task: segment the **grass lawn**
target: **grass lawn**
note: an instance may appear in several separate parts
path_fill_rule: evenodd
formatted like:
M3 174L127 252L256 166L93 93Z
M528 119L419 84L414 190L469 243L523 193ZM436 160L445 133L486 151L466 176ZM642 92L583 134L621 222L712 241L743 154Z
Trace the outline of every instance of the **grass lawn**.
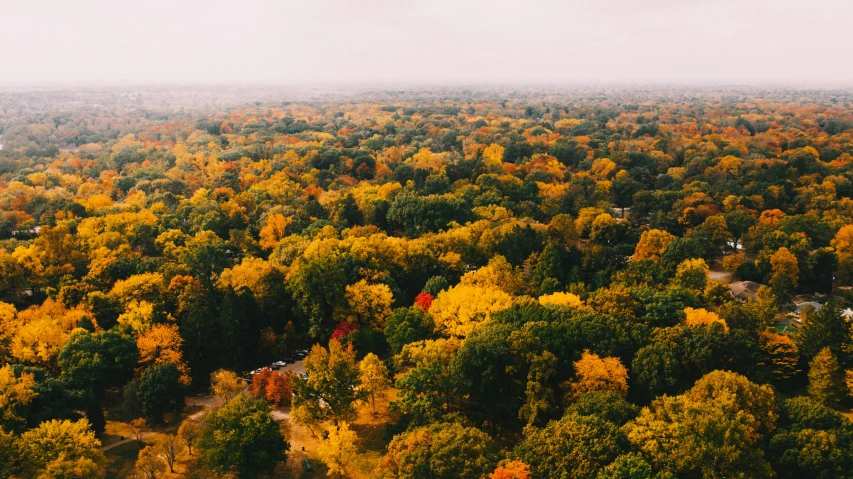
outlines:
M140 449L137 445L135 441L112 448L105 452L107 463L106 468L107 472L106 477L121 478L131 477L138 454Z

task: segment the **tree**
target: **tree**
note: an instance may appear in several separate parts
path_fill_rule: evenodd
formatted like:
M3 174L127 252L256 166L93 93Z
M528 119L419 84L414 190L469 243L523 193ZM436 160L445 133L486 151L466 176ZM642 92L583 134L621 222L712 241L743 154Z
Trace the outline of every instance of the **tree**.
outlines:
M303 362L309 379L295 382L295 390L294 407L307 406L318 420L349 421L355 418L356 411L354 405L356 401L364 397L364 391L360 388L361 384L360 373L355 361L355 352L350 344L345 350L337 340L330 340L328 350L316 344Z
M627 453L619 456L599 473L596 479L652 479L658 477L654 473L650 464L644 459L642 455L634 453Z
M839 229L831 243L838 256L840 281L848 284L853 277L853 225L845 225Z
M420 308L416 307L402 308L395 309L393 313L386 321L384 333L387 340L393 353L399 353L406 344L431 338L435 331L435 325L430 315Z
M772 472L759 445L763 437L774 428L778 416L773 390L768 386L759 386L734 373L716 371L701 378L689 392L679 396L661 396L644 409L636 419L624 427L631 443L656 469L680 477L771 477Z
M25 422L24 412L23 407L29 404L37 395L34 389L35 383L34 375L29 373L23 373L17 378L10 364L5 366L0 369L0 426L4 429L13 430L22 426Z
M166 465L160 455L157 451L155 446L145 446L139 453L135 466L136 477L143 479L157 479L158 475L165 471Z
M576 295L571 293L559 292L547 295L539 296L538 301L542 306L558 306L570 308L578 308L583 307L583 301Z
M793 254L785 247L781 247L770 257L771 273L769 284L773 289L774 294L777 296L780 306L789 301L798 285L799 273L800 272L797 257Z
M358 438L355 432L351 430L346 422L341 422L328 433L328 437L321 442L317 449L317 453L321 460L327 465L330 474L337 473L339 477L343 477L347 467L354 458L356 454L356 445Z
M532 479L530 466L523 462L515 460L506 462L505 464L499 466L490 474L488 479Z
M563 477L577 479L594 479L601 469L623 453L627 446L626 440L616 425L596 416L581 416L574 414L568 414L558 421L552 421L543 429L529 431L515 449L513 455L531 466L534 477Z
M223 407L210 411L206 414L198 444L202 451L201 456L208 467L222 474L233 470L243 477L254 477L271 471L277 463L285 459L290 446L285 440L279 426L272 417L266 401L254 399L242 394L228 401Z
M368 353L359 364L360 378L362 386L368 398L375 415L376 412L376 400L384 398L387 391L391 385L387 369L380 359L374 353Z
M128 422L128 425L136 440L138 446L142 447L143 443L142 438L144 431L148 426L148 422L143 418L136 418Z
M275 405L290 404L292 396L292 374L283 375L278 373L269 368L264 368L258 373L253 376L250 388L252 395L260 399L265 399Z
M201 427L198 422L192 419L185 419L179 427L177 432L179 440L187 449L190 456L193 456L192 449L197 443L201 434Z
M344 262L340 255L320 253L303 256L292 267L287 280L287 287L297 304L299 310L308 317L309 325L309 334L315 338L328 337L334 327L333 316L334 311L341 306L345 298L345 287L347 283L347 275L343 267Z
M105 458L100 448L101 444L92 431L87 420L83 419L77 421L53 420L44 422L36 428L25 432L20 436L19 443L21 457L24 464L25 475L30 477L49 478L74 477L84 479L90 478L95 479L102 475Z
M495 461L493 440L485 433L473 427L466 427L458 423L436 423L428 426L413 429L394 437L387 448L387 452L381 463L381 469L395 479L414 479L428 477L435 479L480 479L493 469Z
M688 326L710 326L713 324L721 324L726 332L729 330L728 326L725 320L719 317L716 313L708 311L703 308L695 308L688 307L684 309L685 317L685 324Z
M764 364L773 375L777 383L783 383L790 380L800 372L799 365L799 352L795 341L788 335L779 334L768 331L764 331L759 334L759 346L762 351L764 359Z
M704 260L700 258L694 259L687 259L681 262L677 267L676 274L674 280L674 284L686 289L700 293L704 292L708 283L708 267Z
M821 309L810 314L800 327L795 339L801 355L808 360L812 359L823 349L828 347L836 357L840 359L842 365L848 365L849 361L848 357L853 347L853 332L850 321L842 315L838 304L834 302L829 302Z
M437 328L445 334L464 338L481 324L489 320L494 313L511 307L512 298L506 293L497 288L492 288L464 285L458 285L440 293L432 303L429 312L432 316Z
M808 376L809 380L808 391L809 395L816 401L828 407L838 407L842 401L847 395L844 373L839 366L836 358L828 347L821 350L813 359L809 364L809 371Z
M169 468L170 473L174 473L174 465L179 454L179 440L177 436L173 434L164 434L157 438L154 445L156 453L165 461Z
M666 231L655 229L650 229L642 233L636 247L633 257L633 261L646 260L659 261L664 250L675 237Z
M462 343L457 338L443 339L427 340L409 344L404 347L397 359L400 366L412 367L397 379L396 386L399 390L397 406L404 413L412 415L416 423L433 421L456 412L459 400L457 388L459 376L454 358Z
M184 384L189 384L189 373L183 359L181 348L183 340L176 325L170 324L156 324L138 337L137 342L137 348L139 352L139 360L142 367L148 367L155 364L169 363L174 364L181 373L181 379Z
M221 398L226 402L241 393L245 388L243 381L237 374L231 371L223 369L219 369L211 374L210 378L211 388L211 392L216 396Z
M8 433L1 428L0 429L0 465L4 465L0 470L0 478L5 479L14 478L17 471L17 463L19 458L17 448L15 436L11 433Z
M627 395L628 387L628 375L627 370L618 358L609 357L601 358L585 349L580 360L574 363L576 379L571 383L572 393L575 397L590 392L608 390L613 391L623 396Z
M368 284L364 279L354 284L345 287L345 296L348 306L345 317L348 322L364 325L368 325L379 331L384 329L385 321L392 313L391 306L393 302L393 296L389 287L384 284Z
M767 447L769 459L780 479L795 479L804 477L850 479L853 475L849 467L853 460L853 432L847 419L836 411L823 406L807 397L798 397L785 401L782 405L781 429L771 439Z
M596 416L621 426L637 416L641 408L627 401L623 395L616 391L610 390L601 390L579 395L565 410L566 415L574 413L583 416Z
M260 246L267 250L273 249L280 240L286 236L286 229L293 221L293 217L287 217L279 213L273 213L268 216L266 224L260 231Z
M137 348L132 337L115 331L105 331L93 333L81 330L74 333L64 345L58 357L58 364L62 372L63 377L68 380L71 386L81 389L91 388L98 394L102 394L104 387L121 385L128 381L132 376L133 369L138 360Z
M182 374L174 363L160 363L146 369L125 388L125 406L132 416L140 415L150 422L155 423L161 422L165 413L180 410L184 404L185 386L182 381Z

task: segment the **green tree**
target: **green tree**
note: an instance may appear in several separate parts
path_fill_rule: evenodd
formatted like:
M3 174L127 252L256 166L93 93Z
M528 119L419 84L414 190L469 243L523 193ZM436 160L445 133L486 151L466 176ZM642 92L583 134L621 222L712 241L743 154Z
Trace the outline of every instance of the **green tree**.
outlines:
M759 386L734 373L717 371L704 377L689 392L679 396L661 396L641 411L640 415L624 428L633 447L644 455L656 470L670 473L678 477L696 477L708 479L723 477L772 477L772 470L764 458L760 444L764 436L774 428L777 416L774 393L769 386Z
M575 413L582 416L596 416L621 426L637 416L641 408L629 402L620 393L609 390L602 390L583 394L576 398L575 401L566 408L566 414Z
M82 389L91 388L99 394L103 394L105 388L109 386L117 386L125 383L131 378L138 359L136 341L131 337L111 330L93 333L86 331L80 331L73 334L63 347L58 358L58 365L62 371L63 379L67 380L71 387Z
M816 401L828 407L838 407L847 395L847 389L845 383L845 377L844 373L839 366L836 358L828 347L821 350L813 359L809 364L809 368L808 379L809 379L808 390L809 395Z
M542 430L527 430L525 437L515 448L513 455L524 462L530 465L535 477L586 479L594 479L603 468L626 450L627 441L616 425L597 416L581 416L574 414L568 414L558 421L552 421Z
M850 321L843 317L837 303L831 301L818 311L812 312L800 327L798 333L795 337L801 355L808 360L812 359L823 349L828 347L836 357L840 359L843 365L848 365L847 351L853 351L853 334Z
M280 427L271 416L269 407L264 400L251 398L245 395L241 395L232 399L220 408L209 411L205 417L198 443L201 450L201 457L208 467L222 474L234 471L242 477L251 478L272 471L278 462L284 461L290 446L282 434Z
M429 477L435 479L480 479L494 468L496 461L493 442L490 436L476 428L464 426L458 423L437 423L427 426L413 429L393 438L381 463L382 470L395 479L416 479Z
M384 332L387 341L394 353L399 353L406 344L430 338L434 335L435 326L431 316L420 308L416 307L410 307L395 309L392 315L386 320Z
M847 418L807 397L797 397L783 402L780 423L781 429L771 438L767 447L769 459L779 479L817 478L822 479L853 479L853 428Z
M354 420L356 413L355 402L366 397L365 392L361 387L361 375L355 359L355 352L350 344L346 349L336 340L331 340L328 349L316 344L304 361L305 368L308 375L308 380L297 380L294 384L294 407L307 407L317 420L348 421Z
M642 455L634 453L627 453L619 456L611 463L604 468L596 477L596 479L652 479L656 477L650 464L644 459Z
M155 423L161 422L165 413L181 410L184 404L185 387L181 380L181 373L177 366L171 363L158 363L144 370L139 376L129 383L125 389L125 407L128 414L132 417L143 417L150 422Z

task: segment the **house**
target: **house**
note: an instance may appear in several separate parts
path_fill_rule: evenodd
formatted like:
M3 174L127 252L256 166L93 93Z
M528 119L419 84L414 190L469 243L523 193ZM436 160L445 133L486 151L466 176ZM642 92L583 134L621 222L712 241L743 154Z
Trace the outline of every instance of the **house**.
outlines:
M815 312L820 310L824 306L821 304L816 302L810 301L805 301L807 302L796 303L796 312L792 313L795 317L802 319L806 316L811 312Z
M741 281L729 283L729 286L731 294L737 301L744 302L757 299L757 291L764 285L751 281Z

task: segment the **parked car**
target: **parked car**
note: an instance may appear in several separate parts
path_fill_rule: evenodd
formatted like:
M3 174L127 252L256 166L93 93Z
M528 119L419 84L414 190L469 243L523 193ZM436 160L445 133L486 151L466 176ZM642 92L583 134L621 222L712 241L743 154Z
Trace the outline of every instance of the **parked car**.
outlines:
M271 367L274 369L278 369L287 365L288 364L286 360L281 360L283 361L277 361L273 363Z

